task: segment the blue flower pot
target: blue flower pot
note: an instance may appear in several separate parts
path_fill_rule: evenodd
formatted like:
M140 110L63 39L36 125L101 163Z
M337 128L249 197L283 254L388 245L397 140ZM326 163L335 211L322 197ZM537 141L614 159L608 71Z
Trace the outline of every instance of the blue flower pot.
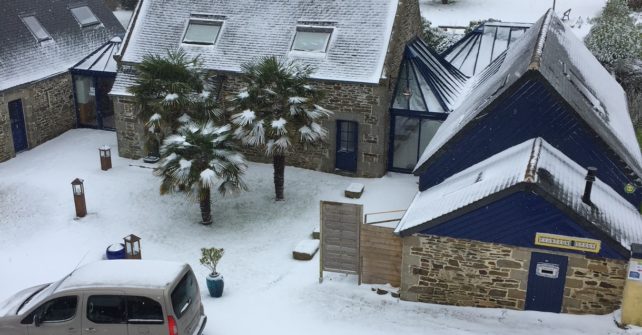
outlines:
M207 286L211 297L215 297L216 298L221 297L223 293L224 283L223 276L219 274L215 275L217 276L208 275L206 278Z

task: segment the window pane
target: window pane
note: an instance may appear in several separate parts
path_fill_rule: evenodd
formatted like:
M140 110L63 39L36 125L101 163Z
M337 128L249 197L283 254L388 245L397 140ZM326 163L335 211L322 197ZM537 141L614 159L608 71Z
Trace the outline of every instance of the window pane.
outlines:
M317 32L297 31L292 48L292 50L304 51L315 52L325 52L330 35L330 32Z
M190 22L187 31L183 40L183 42L188 43L192 43L213 44L216 40L220 30L221 26L216 24L200 23L194 22Z
M55 299L49 302L44 305L44 312L41 322L58 322L72 319L76 315L77 301L77 296L71 296L69 297L63 297Z
M22 18L23 21L29 29L39 41L42 41L47 40L52 38L49 34L40 23L35 16L28 16Z
M175 315L180 319L184 313L184 312L188 310L192 304L192 302L197 301L196 296L198 293L196 279L191 271L186 274L176 287L171 294L172 305L174 310Z
M71 11L74 16L79 23L83 26L93 25L100 23L96 16L93 13L90 8L86 6L81 6L83 7L72 8Z
M419 155L422 156L423 152L428 145L442 123L444 121L431 120L427 119L423 119L421 122L421 135L419 147Z
M87 318L94 323L126 323L125 315L126 310L123 296L111 296L105 295L103 296L92 296L88 298L87 313Z
M413 169L417 162L418 156L419 133L420 119L416 118L411 118L400 116L396 116L395 119L394 137L393 152L393 167L401 169Z
M128 322L145 323L145 321L153 323L163 323L164 318L161 305L157 302L151 299L144 297L127 297Z

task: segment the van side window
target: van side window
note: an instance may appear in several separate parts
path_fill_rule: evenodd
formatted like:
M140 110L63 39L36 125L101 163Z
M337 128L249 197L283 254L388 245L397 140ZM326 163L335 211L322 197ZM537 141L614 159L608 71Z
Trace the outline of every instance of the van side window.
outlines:
M95 323L101 324L120 323L126 323L126 311L125 300L123 296L113 295L96 295L88 297L87 308L87 319Z
M163 324L164 320L161 304L147 297L131 296L127 296L127 306L128 322L136 324Z
M78 300L77 296L66 296L64 297L60 297L49 301L45 303L31 313L24 319L20 322L23 324L29 324L33 323L35 314L41 314L41 322L62 322L70 320L74 318L76 314Z
M184 313L189 309L193 301L196 301L197 293L198 295L197 283L195 278L193 272L190 271L184 276L175 288L171 294L172 305L175 314L177 318L181 318Z

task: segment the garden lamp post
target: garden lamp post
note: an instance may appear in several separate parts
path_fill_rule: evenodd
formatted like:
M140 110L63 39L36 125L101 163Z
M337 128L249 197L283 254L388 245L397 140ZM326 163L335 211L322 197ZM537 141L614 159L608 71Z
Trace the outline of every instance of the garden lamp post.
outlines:
M105 145L99 148L100 157L101 169L101 170L106 171L112 168L111 155L111 147Z
M133 234L131 234L123 238L124 240L125 247L126 253L126 258L129 259L141 259L140 237L137 236Z
M84 188L84 180L77 178L71 182L74 197L74 201L76 213L76 217L83 217L87 214L85 197Z

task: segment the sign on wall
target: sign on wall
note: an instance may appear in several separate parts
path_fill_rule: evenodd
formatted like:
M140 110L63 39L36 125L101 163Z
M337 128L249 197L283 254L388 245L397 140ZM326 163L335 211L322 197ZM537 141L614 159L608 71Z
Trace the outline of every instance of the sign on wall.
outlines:
M642 281L642 261L638 260L631 260L629 264L628 278L629 280Z
M593 239L582 238L569 236L545 233L536 233L535 240L535 245L551 247L595 253L599 253L601 246L601 241Z

